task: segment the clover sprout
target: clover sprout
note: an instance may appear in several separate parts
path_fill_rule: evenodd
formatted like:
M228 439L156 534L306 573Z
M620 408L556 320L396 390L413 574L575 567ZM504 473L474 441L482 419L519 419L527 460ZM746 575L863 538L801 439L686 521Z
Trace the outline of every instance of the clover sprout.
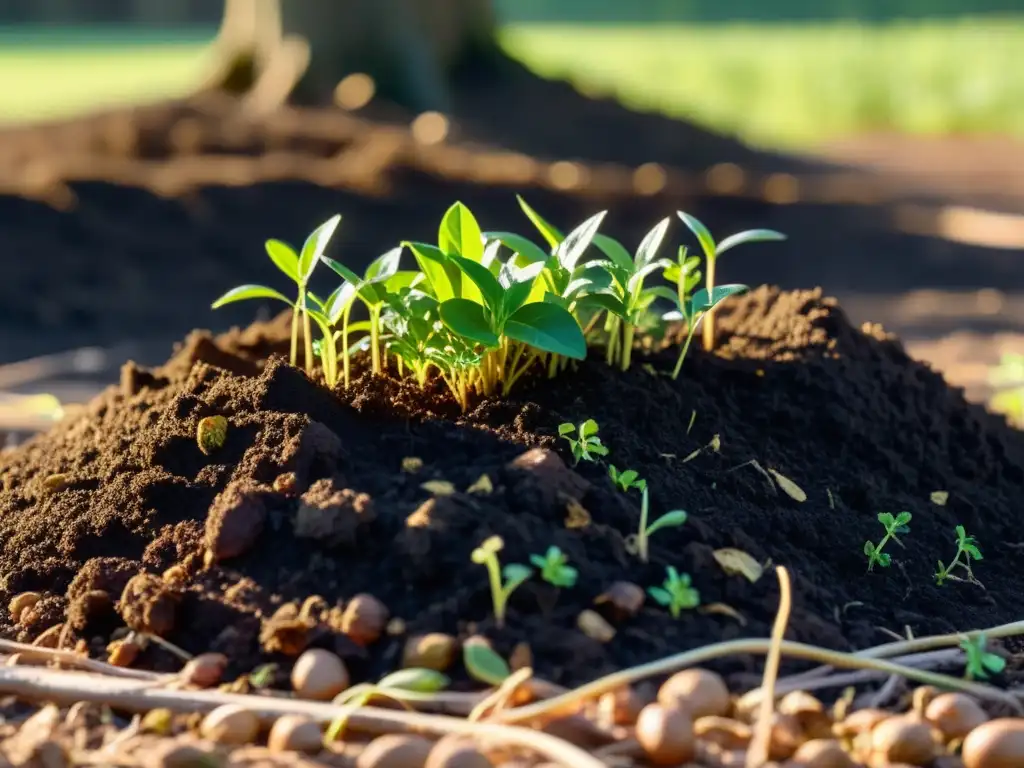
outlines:
M863 550L869 561L868 568L869 573L876 564L882 567L888 567L891 563L891 556L883 551L886 544L891 538L896 544L901 544L897 536L909 533L908 523L913 519L911 513L903 511L894 516L889 512L880 513L877 517L878 521L885 527L885 534L877 545L869 541L865 542Z
M678 618L682 610L696 608L700 603L699 592L691 586L691 578L687 573L679 574L674 567L668 566L666 570L667 576L660 587L649 587L647 591L650 596L661 605L667 607L673 618Z
M558 432L561 437L569 442L575 465L581 460L590 462L595 461L594 456L604 456L608 454L608 449L602 443L597 433L599 428L597 422L591 418L577 426L568 422L559 425ZM578 433L578 438L570 437L574 433Z
M646 480L639 478L637 471L630 469L620 471L613 465L609 465L609 476L613 483L623 492L627 492L633 488L643 490L646 486Z
M992 674L999 674L1005 669L1006 661L1003 657L988 651L986 647L987 641L984 633L980 633L973 638L964 638L959 646L966 654L966 664L965 675L968 680L986 679Z
M937 584L942 585L948 579L961 580L952 574L953 569L959 566L966 571L968 581L978 583L973 575L970 564L971 560L983 560L975 538L966 534L965 526L957 525L955 529L957 537L957 553L947 568L940 559L938 562L938 569L935 575ZM965 558L962 562L961 556Z
M570 588L575 585L578 575L577 569L567 565L567 559L564 553L556 546L550 546L544 555L531 555L530 562L541 570L541 577L546 581L556 587Z

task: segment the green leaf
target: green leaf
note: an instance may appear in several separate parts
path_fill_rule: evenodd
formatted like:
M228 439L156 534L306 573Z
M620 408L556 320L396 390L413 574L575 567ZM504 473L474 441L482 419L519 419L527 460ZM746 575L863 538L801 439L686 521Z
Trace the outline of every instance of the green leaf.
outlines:
M329 302L325 308L327 314L332 324L336 324L341 318L345 310L351 306L357 294L355 286L350 281L345 281L330 297Z
M324 252L329 241L341 220L341 216L336 214L315 229L307 238L302 247L298 262L298 269L299 279L303 284L308 281L319 259Z
M664 266L665 262L653 262L638 268L636 272L631 275L627 283L626 288L627 294L635 300L638 296L644 280L648 275Z
M282 272L295 282L300 284L299 265L299 257L291 246L279 240L271 239L265 242L265 249L269 257L278 268Z
M598 423L593 419L586 419L580 427L580 435L584 438L588 438L597 435L599 428Z
M441 221L438 238L438 246L445 255L458 255L476 262L480 262L483 255L483 242L481 230L475 218L469 209L462 202L456 202L447 211Z
M699 289L693 293L692 300L693 306L695 311L702 312L712 309L726 299L734 295L743 293L749 290L748 286L737 284L727 284L725 285L716 286L712 289L709 299L709 294L706 288Z
M378 687L382 688L403 690L424 693L433 693L442 690L448 686L450 682L449 678L440 672L431 669L414 667L400 670L386 676L379 681Z
M440 304L440 317L445 326L458 335L466 339L483 344L489 347L497 347L499 343L499 337L492 329L484 313L484 309L480 304L461 298L454 298Z
M604 309L621 318L625 318L627 314L627 310L623 302L617 297L609 293L601 292L584 295L579 299L578 304L582 307L595 307Z
M397 273L403 247L399 246L382 254L369 264L364 275L367 281L382 282L386 280Z
M493 314L497 314L502 305L504 290L492 273L484 266L478 262L456 255L448 256L462 271L478 289L484 303ZM461 297L472 301L474 297L465 296Z
M405 242L404 245L409 247L425 277L428 288L435 298L440 302L455 298L458 285L452 281L451 276L446 267L449 261L441 249L424 243Z
M227 304L244 300L270 298L282 301L294 307L295 303L276 290L263 286L250 284L237 287L228 291L214 302L210 308L216 309Z
M1001 673L1005 669L1006 663L1005 659L995 654L986 653L983 657L982 663L986 669L995 674Z
M624 246L616 240L608 236L599 233L594 236L593 240L593 244L609 258L614 266L628 275L634 271L635 265L632 257Z
M962 525L955 526L955 531L959 540L962 542L967 539L966 528Z
M545 220L533 209L529 206L521 196L517 195L517 200L521 208L540 233L548 243L550 248L555 249L564 238L559 231Z
M868 556L872 556L875 550L874 544L868 540L864 545L863 550L864 554Z
M649 526L646 532L648 536L663 528L670 527L678 527L684 525L688 517L687 511L679 510L675 510L667 513L659 518Z
M558 430L558 434L564 436L572 433L576 430L576 426L570 422L566 422L559 425Z
M983 558L981 553L978 547L973 544L964 544L964 550L968 555L971 559L978 560L982 560Z
M663 241L669 227L670 219L666 217L654 227L644 238L638 248L634 261L637 267L643 267L649 264L654 260L655 256Z
M899 513L896 517L896 524L899 526L906 526L912 519L912 513L905 511Z
M574 270L579 259L590 245L607 212L603 211L589 218L569 233L556 249L555 255L560 265L570 272Z
M506 661L488 646L482 643L468 643L463 646L463 663L470 676L479 681L495 686L500 685L512 673Z
M320 259L337 274L353 285L360 298L369 305L376 305L383 301L383 296L374 285L370 284L363 278L346 266L326 256L321 256Z
M715 241L705 226L697 219L691 215L681 211L677 211L677 214L683 222L694 234L697 238L706 258L710 261L715 259L717 254Z
M507 318L523 306L532 293L536 278L515 282L504 292L501 308L501 315Z
M883 512L878 514L877 518L880 523L884 525L887 529L895 525L895 518L892 514L887 512Z
M535 302L521 307L508 318L503 329L505 335L512 339L525 343L541 351L581 360L586 357L586 340L575 318L566 310L559 306L545 302Z
M776 231L767 229L755 229L735 234L725 238L718 246L717 253L719 256L729 249L738 245L750 242L783 241L787 239L786 235Z
M483 236L489 240L496 240L529 263L546 262L550 255L530 240L515 233L503 232L486 232Z
M649 587L647 591L650 596L657 602L662 605L669 605L672 601L672 597L668 591L659 587Z

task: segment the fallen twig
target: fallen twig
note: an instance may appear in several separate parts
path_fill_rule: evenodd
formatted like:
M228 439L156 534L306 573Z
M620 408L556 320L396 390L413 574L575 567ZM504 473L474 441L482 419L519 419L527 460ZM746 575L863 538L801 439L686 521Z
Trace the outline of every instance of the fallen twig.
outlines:
M226 693L218 691L183 691L151 688L148 684L113 678L107 675L33 667L0 667L0 693L68 705L81 701L97 702L132 712L145 712L160 707L179 713L208 712L223 704L237 704L253 712L266 726L285 714L303 714L325 726L340 716L346 716L348 729L374 734L401 732L439 736L455 734L503 742L540 753L548 759L573 768L607 768L605 764L570 743L545 733L526 728L486 722L471 722L465 719L366 707L351 710L337 705L296 699Z

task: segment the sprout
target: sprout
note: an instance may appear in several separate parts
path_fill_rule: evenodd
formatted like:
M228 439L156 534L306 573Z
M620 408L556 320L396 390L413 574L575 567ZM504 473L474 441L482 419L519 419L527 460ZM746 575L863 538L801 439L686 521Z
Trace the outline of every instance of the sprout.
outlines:
M649 553L648 546L649 537L658 530L668 527L678 527L684 524L689 516L685 510L675 510L666 513L648 526L649 502L648 490L646 484L641 490L641 512L639 529L637 534L631 534L626 540L626 545L630 552L638 555L643 562L647 562Z
M620 471L613 465L609 465L609 476L613 482L621 491L626 492L633 488L643 490L646 486L646 480L640 479L637 472L631 469Z
M577 426L568 422L560 424L558 430L559 435L569 442L575 464L582 460L591 462L595 461L594 456L604 456L608 454L608 449L602 443L597 434L599 428L597 422L591 418ZM578 432L579 438L570 437L574 432Z
M492 536L487 539L477 548L473 550L471 557L474 563L484 565L488 568L495 619L499 627L504 626L505 610L507 601L513 591L532 575L532 569L519 564L509 564L501 571L497 554L505 546L500 536ZM504 575L505 584L501 583Z
M651 587L647 590L649 595L658 603L667 607L673 618L678 618L682 609L691 609L697 607L700 603L699 592L691 586L691 577L687 574L679 574L673 566L666 567L667 577L660 587Z
M556 587L570 588L576 584L578 572L575 568L567 565L567 558L557 546L550 546L544 555L531 555L530 560L533 565L541 569L541 577L546 581Z
M959 581L960 579L952 574L953 569L958 566L964 569L967 575L966 580L976 584L981 584L974 577L970 565L971 560L983 560L975 538L966 534L965 526L957 525L955 529L957 537L957 553L947 568L940 559L938 563L938 569L935 575L937 584L942 585L948 579ZM961 556L965 556L965 560L961 562Z
M869 559L868 571L870 572L876 564L882 567L888 567L891 563L890 555L882 551L886 544L890 539L902 545L896 534L909 534L909 528L907 524L911 521L912 515L908 512L901 512L894 516L890 513L880 513L877 518L887 531L877 546L870 541L864 543L864 553Z
M278 269L294 281L298 289L297 301L293 302L277 291L268 287L250 284L237 287L224 294L211 305L213 309L241 300L270 298L282 301L293 308L290 361L294 366L297 362L297 348L299 317L302 316L304 328L306 371L312 373L314 359L309 310L307 299L323 310L323 303L307 291L307 284L318 262L341 219L341 215L335 215L315 229L307 238L300 252L296 253L292 247L281 241L272 239L265 242L265 251Z

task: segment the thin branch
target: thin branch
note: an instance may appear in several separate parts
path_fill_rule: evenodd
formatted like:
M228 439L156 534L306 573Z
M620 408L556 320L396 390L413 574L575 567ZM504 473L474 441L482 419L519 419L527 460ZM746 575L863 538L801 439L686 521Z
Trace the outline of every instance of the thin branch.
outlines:
M440 736L454 734L498 741L538 752L548 759L573 768L608 768L605 764L570 743L545 733L527 728L491 723L474 723L464 719L367 707L351 710L342 706L319 702L214 691L183 691L151 688L149 684L86 673L31 667L0 667L0 692L28 699L68 704L84 701L100 703L132 712L144 712L161 707L180 713L208 712L223 704L236 704L251 710L266 726L285 714L303 714L325 726L340 716L347 716L349 729L374 734L401 732Z

